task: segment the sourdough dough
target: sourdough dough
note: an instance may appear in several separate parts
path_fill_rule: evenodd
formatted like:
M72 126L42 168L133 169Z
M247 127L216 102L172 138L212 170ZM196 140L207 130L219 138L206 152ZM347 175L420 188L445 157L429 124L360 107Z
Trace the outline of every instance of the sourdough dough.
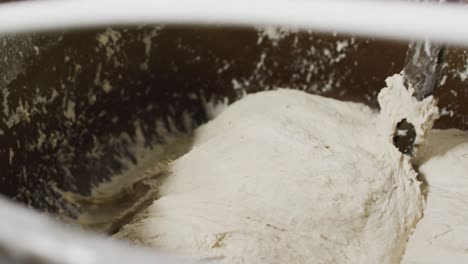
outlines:
M122 228L116 236L175 253L223 263L396 263L400 261L410 234L422 214L424 200L420 190L420 184L407 156L402 155L391 143L396 123L405 117L414 124L418 133L417 142L422 142L438 113L432 97L418 103L403 85L401 76L397 75L387 80L387 86L378 97L382 108L380 116L361 104L343 102L292 90L278 90L249 95L229 107L216 118L196 131L192 150L171 164L171 173L159 189L159 197L130 223Z
M467 263L468 263L468 133L453 129L444 131L438 130L431 131L416 160L420 172L426 184L427 202L424 212L424 216L418 224L408 243L402 263L407 264Z

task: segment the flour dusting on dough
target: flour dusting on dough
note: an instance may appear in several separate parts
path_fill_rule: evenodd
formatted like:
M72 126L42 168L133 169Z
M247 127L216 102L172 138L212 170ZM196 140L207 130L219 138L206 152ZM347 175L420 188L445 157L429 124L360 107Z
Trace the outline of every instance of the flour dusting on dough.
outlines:
M396 263L400 261L410 234L421 217L424 203L416 173L412 168L409 157L400 153L388 139L392 137L397 123L404 117L414 123L420 143L437 116L437 109L432 98L420 102L411 100L411 93L403 86L401 75L396 75L387 80L388 86L379 97L382 109L381 116L362 104L342 102L293 90L268 91L250 95L231 105L212 121L196 130L192 150L171 164L171 172L161 185L158 198L115 236L174 253L186 255L205 260L215 260L219 263L309 263L312 258L318 263ZM401 103L408 103L403 110Z

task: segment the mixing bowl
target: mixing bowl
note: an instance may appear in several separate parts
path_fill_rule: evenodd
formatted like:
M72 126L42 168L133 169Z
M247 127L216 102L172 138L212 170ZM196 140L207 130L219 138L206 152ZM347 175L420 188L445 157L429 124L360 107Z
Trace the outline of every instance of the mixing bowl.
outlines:
M4 35L0 41L0 187L6 214L0 221L0 247L5 258L14 263L34 263L38 261L64 263L82 263L69 255L86 256L88 248L52 259L51 255L44 251L35 251L32 242L19 249L21 243L11 242L12 236L21 236L30 227L31 233L52 230L41 234L42 243L56 243L58 239L68 239L71 247L77 243L99 245L108 249L119 248L119 244L107 244L96 238L96 242L75 242L87 239L84 235L55 230L55 224L43 219L45 226L29 224L38 216L27 211L13 214L18 206L9 204L14 201L39 211L72 219L78 217L86 207L83 203L64 198L64 193L85 196L90 195L93 188L117 175L134 173L165 155L165 148L176 136L192 130L210 119L216 106L232 103L248 93L279 88L297 89L341 100L365 103L377 110L377 95L387 76L401 72L408 42L368 38L332 33L318 33L311 30L297 30L269 26L245 27L169 25L114 26L109 25L104 27ZM440 86L436 93L442 115L435 125L439 128L468 129L468 54L466 49L452 46L448 50ZM140 257L150 253L125 248Z

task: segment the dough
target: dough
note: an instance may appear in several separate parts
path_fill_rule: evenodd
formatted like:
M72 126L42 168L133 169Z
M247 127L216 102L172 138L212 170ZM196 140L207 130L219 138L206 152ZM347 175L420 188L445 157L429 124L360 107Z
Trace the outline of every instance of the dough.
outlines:
M420 151L416 161L420 171L427 184L425 188L427 192L427 204L424 212L424 216L418 224L408 243L404 258L402 263L411 264L468 263L468 133L453 129L444 131L438 130L432 131Z
M396 124L404 117L414 124L418 133L417 142L422 142L438 113L432 97L418 103L403 85L401 76L397 75L387 80L387 86L378 97L382 108L380 116L362 104L337 101L294 90L282 90L263 92L247 96L229 107L216 118L196 131L192 150L172 163L171 173L160 188L158 198L129 224L123 227L116 236L168 251L218 263L399 263L407 241L415 225L422 216L424 201L420 191L420 184L407 156L402 155L391 143Z

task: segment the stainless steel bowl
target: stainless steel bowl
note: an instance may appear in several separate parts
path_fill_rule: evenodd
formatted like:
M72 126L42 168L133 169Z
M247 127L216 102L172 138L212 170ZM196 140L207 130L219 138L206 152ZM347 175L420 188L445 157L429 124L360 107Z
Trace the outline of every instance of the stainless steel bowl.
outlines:
M144 139L143 149L150 149L166 144L160 128L174 133L193 129L209 119L204 107L207 100L233 102L248 93L281 87L287 87L342 100L361 102L377 108L376 95L383 86L385 77L402 70L407 43L358 38L340 35L275 29L179 26L142 26L138 27L104 28L6 36L0 38L0 193L7 198L44 212L76 217L82 208L62 198L60 190L88 196L92 187L128 170L129 164L138 165L140 161L136 152L137 134L141 132ZM467 49L450 47L441 85L436 94L443 114L435 125L440 128L468 129L468 96ZM0 232L0 247L7 253L11 248ZM187 114L191 115L192 125L186 125ZM25 263L31 259L14 258ZM0 221L11 221L6 217ZM4 222L0 227L7 228Z

